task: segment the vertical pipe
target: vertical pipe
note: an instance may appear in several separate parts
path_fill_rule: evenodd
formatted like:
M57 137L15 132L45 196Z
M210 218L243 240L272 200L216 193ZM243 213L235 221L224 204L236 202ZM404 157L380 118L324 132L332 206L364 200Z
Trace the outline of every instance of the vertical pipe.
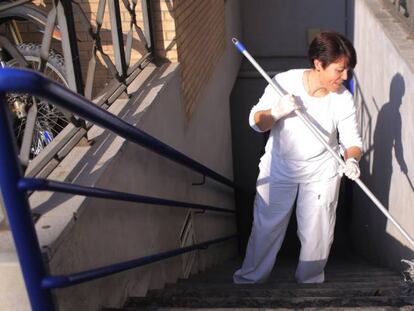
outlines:
M45 311L54 310L53 300L50 291L40 287L42 279L45 275L44 265L32 218L27 196L25 192L18 189L17 185L22 173L17 156L17 147L15 141L8 110L6 104L4 93L0 93L0 165L1 169L0 180L0 188L2 193L4 206L8 216L9 224L14 240L23 276L31 305L34 311Z
M59 0L56 6L58 23L60 28L62 40L62 45L68 82L71 89L81 95L84 95L83 81L77 39L72 6L72 2L67 0Z
M147 46L146 46L149 51L153 52L153 48L154 46L153 41L153 37L152 35L153 31L151 15L151 5L149 0L142 0L141 3L142 15L144 23L144 33L146 40Z
M108 2L110 19L111 27L112 41L114 49L116 67L121 80L125 80L127 73L127 68L125 59L125 55L123 37L120 9L118 0L109 0Z

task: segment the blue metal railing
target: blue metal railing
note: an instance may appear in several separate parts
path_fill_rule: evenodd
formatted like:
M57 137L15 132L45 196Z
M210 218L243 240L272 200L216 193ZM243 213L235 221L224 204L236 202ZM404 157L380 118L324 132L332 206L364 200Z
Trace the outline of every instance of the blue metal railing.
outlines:
M82 195L91 197L111 199L122 201L126 201L139 203L152 204L182 208L189 208L196 209L229 213L234 213L234 210L199 204L164 199L140 195L115 191L94 187L88 187L56 181L37 178L20 178L18 184L18 188L22 190L53 191L78 195Z
M48 276L45 270L35 228L33 222L27 195L27 191L52 191L117 200L205 210L228 213L236 213L232 210L211 206L144 196L140 195L97 188L81 186L63 182L34 178L24 178L17 155L18 154L5 97L5 92L27 93L44 98L67 110L83 118L110 130L122 137L138 144L197 172L230 187L235 188L234 183L226 178L115 116L107 111L95 105L86 99L33 71L13 69L0 69L0 185L11 231L13 235L27 290L32 309L36 311L54 310L54 305L50 289L69 286L84 282L137 267L194 250L206 248L212 244L218 243L237 237L233 235L174 250L69 275L59 276Z

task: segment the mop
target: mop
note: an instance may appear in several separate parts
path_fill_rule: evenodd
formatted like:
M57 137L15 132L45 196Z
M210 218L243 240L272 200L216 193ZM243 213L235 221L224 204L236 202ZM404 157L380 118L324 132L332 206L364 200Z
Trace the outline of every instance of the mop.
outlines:
M382 204L358 177L355 181L357 184L379 209L391 222L407 240L414 248L414 240L394 218ZM231 38L233 43L239 51L239 52L243 54L258 71L280 96L287 94L274 79L273 81L269 76L250 54L241 42L235 38ZM333 156L342 167L345 167L345 163L341 157L331 148L314 124L310 122L308 118L299 110L295 110L294 112L305 125ZM410 267L403 273L404 279L407 283L409 292L414 293L414 261L403 259L401 261Z

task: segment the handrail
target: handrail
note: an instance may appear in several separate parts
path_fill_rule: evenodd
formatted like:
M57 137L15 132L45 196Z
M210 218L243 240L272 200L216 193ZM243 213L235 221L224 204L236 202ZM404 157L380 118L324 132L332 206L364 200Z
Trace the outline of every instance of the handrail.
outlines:
M4 204L8 217L30 302L33 310L42 311L55 309L50 289L69 286L99 278L195 250L206 248L213 244L219 243L237 237L237 235L232 235L169 251L68 275L54 276L48 276L45 269L28 200L27 191L31 190L42 191L52 191L125 201L146 203L229 213L234 213L233 210L198 204L157 198L98 188L88 187L50 180L23 177L11 126L8 109L5 104L5 92L26 93L45 98L59 106L75 114L112 131L125 139L129 140L217 181L225 185L235 188L233 182L192 159L97 106L75 93L33 71L7 68L0 70L0 166L2 170L0 177L0 184Z
M71 111L76 115L108 129L126 139L134 142L152 151L208 177L232 188L236 188L235 184L227 178L219 174L171 147L158 140L107 111L97 106L88 100L53 81L49 80L38 73L29 70L5 68L0 76L0 92L30 93L45 98L49 100L58 106Z
M221 238L215 239L201 243L160 253L155 255L140 258L120 263L73 274L70 275L54 276L45 277L42 281L42 287L46 289L59 288L71 286L88 281L103 277L130 269L135 268L179 255L190 251L208 248L210 245L226 241L237 237L237 235L231 235Z
M46 273L39 244L34 226L26 192L18 189L17 184L22 175L21 168L17 155L17 147L12 138L14 134L8 117L9 111L6 106L4 93L0 92L0 165L1 169L0 178L0 186L2 193L4 206L7 213L10 228L12 232L17 254L20 262L22 272L32 309L36 311L45 310L53 310L53 300L49 290L42 289L40 285Z
M189 208L195 209L229 213L235 213L235 211L230 209L221 208L205 205L158 198L123 192L114 191L95 187L89 187L56 181L37 178L21 178L18 183L18 188L21 190L52 191L93 197L140 203L153 204L165 206L171 206L188 209Z

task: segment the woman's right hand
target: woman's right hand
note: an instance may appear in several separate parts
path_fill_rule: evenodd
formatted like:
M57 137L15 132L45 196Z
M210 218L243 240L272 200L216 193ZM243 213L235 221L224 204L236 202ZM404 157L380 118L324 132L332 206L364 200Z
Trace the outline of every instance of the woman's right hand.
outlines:
M292 112L300 108L300 106L298 105L294 95L290 94L285 94L287 95L282 96L279 100L271 109L271 114L275 121L276 121L288 115Z
M249 121L251 124L255 124L259 130L259 131L264 132L270 130L278 120L288 115L295 110L299 109L301 107L297 103L295 98L292 94L288 94L281 97L277 103L270 109L266 110L260 110L255 113L252 119L253 122Z

